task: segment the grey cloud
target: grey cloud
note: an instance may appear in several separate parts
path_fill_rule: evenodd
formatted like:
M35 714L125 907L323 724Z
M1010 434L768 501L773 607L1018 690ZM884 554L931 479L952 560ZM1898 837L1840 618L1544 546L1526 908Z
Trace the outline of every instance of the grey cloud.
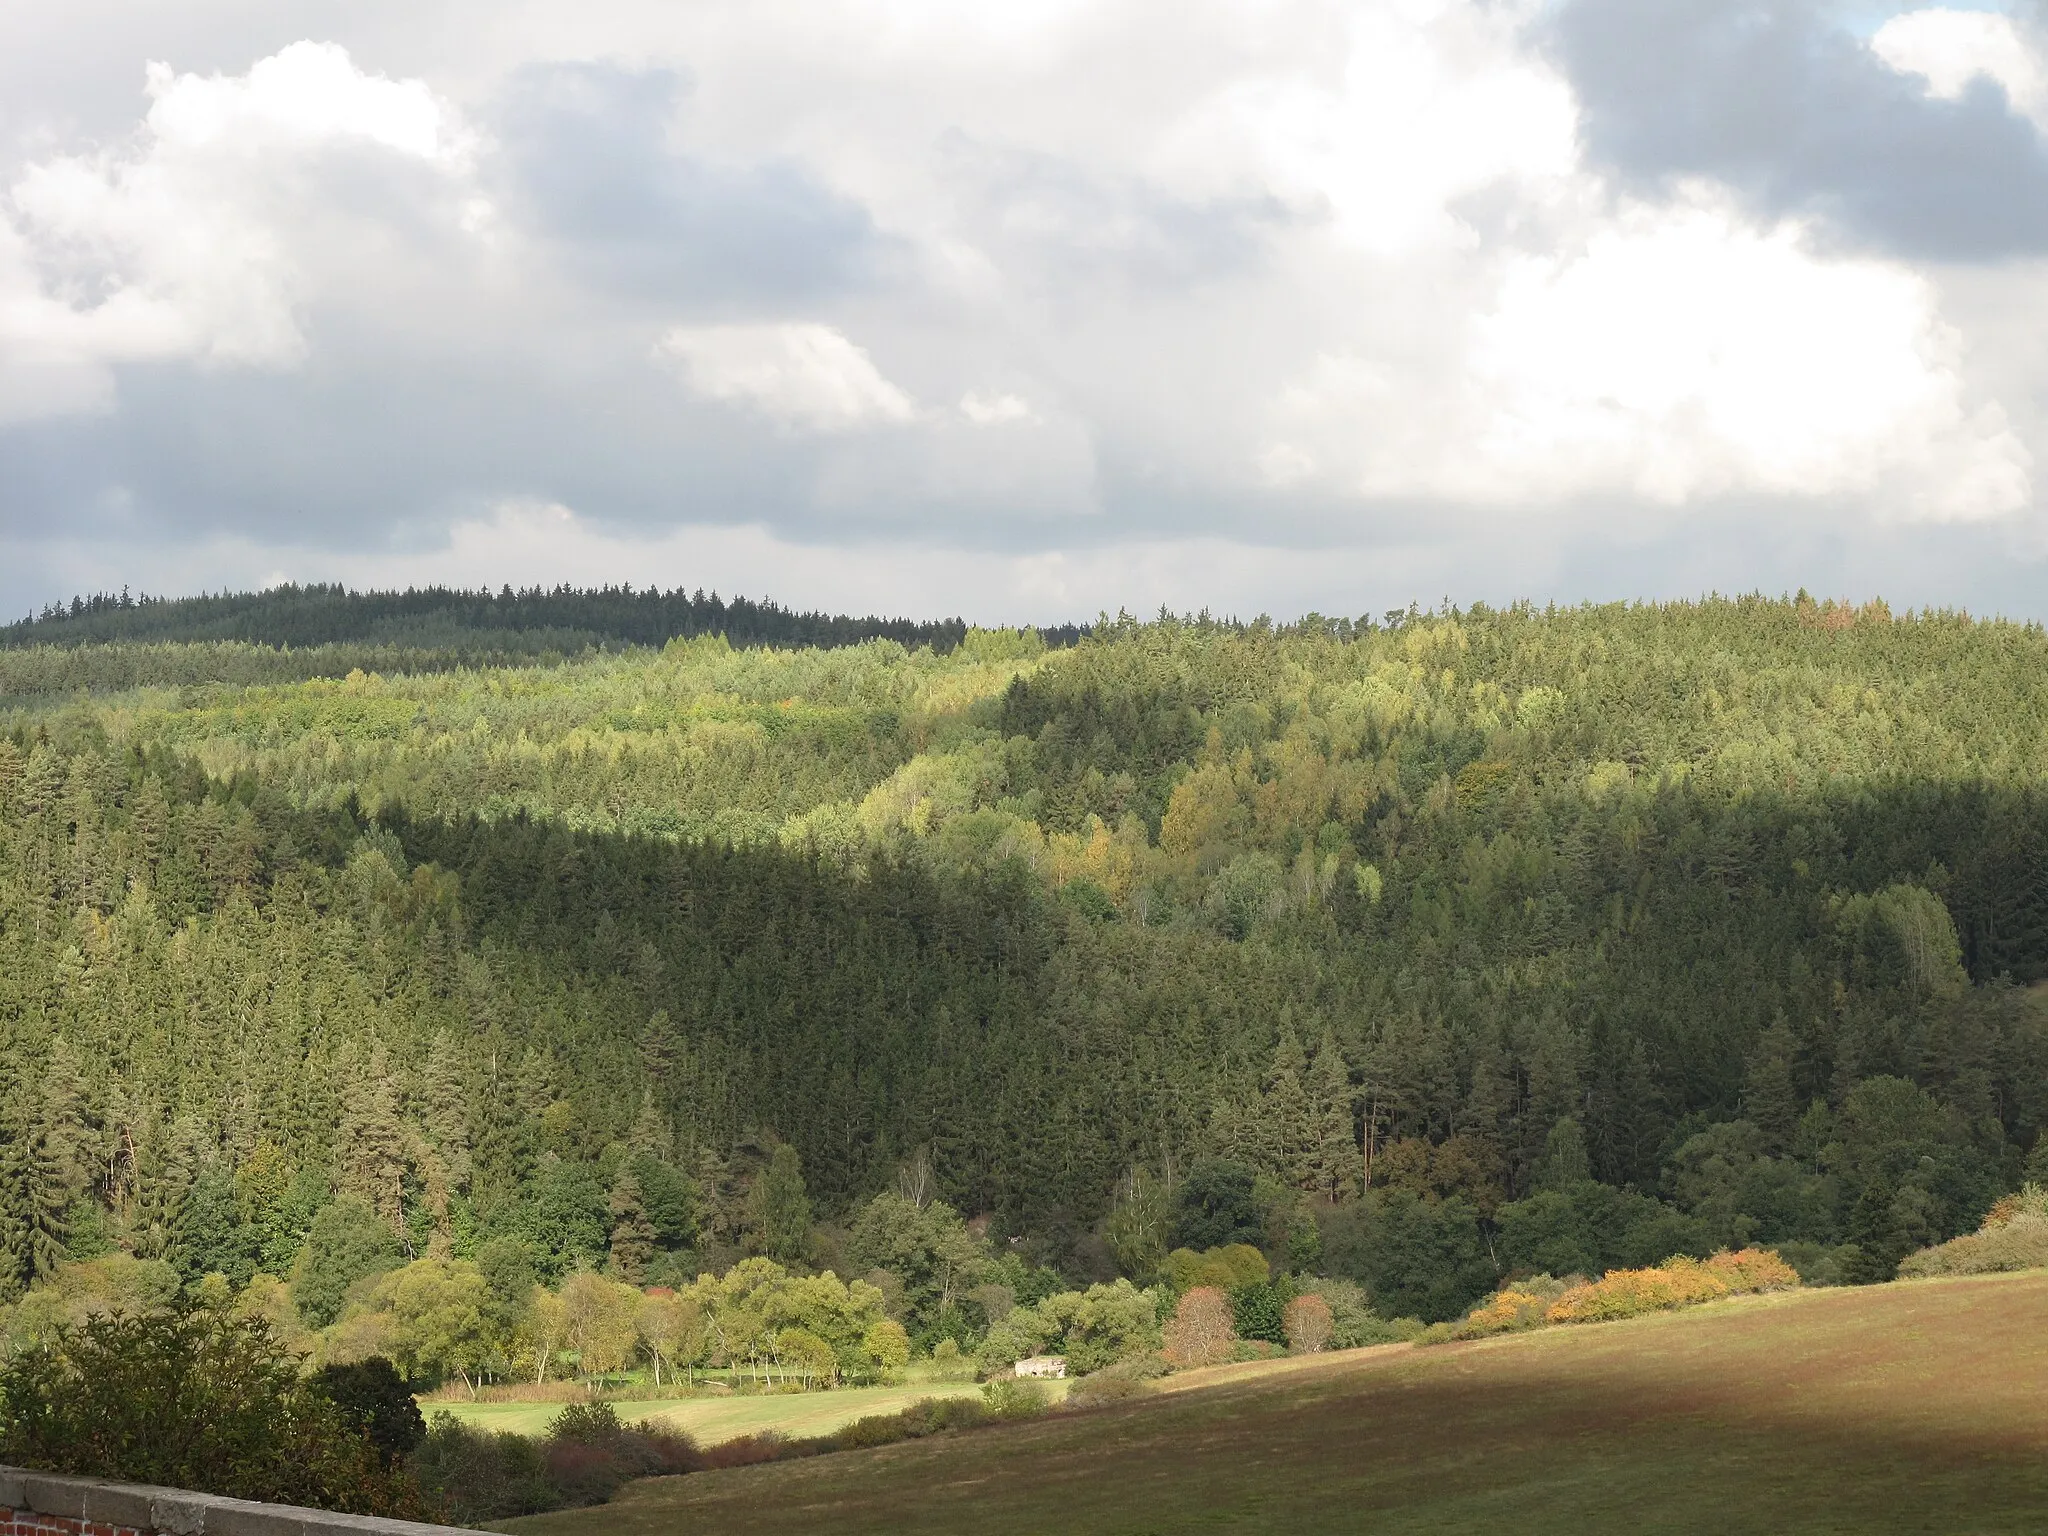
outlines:
M2048 150L2033 125L2013 111L2001 88L1981 81L1958 101L1929 100L1919 79L1898 74L1809 0L1568 0L1550 21L1550 42L1580 97L1587 148L1597 162L1640 188L1695 175L1723 181L1763 213L1817 215L1850 239L1903 255L1944 260L1996 259L2048 250Z
M511 204L532 227L566 253L581 276L598 286L682 301L796 301L869 283L884 273L897 252L860 205L831 191L800 165L776 161L728 167L682 151L671 143L671 122L687 87L682 75L666 70L633 71L607 64L529 66L516 77L498 116Z
M977 241L1000 256L1007 273L1032 273L1048 285L1111 283L1144 289L1179 288L1255 270L1265 253L1269 235L1295 217L1277 198L1252 196L1192 202L1136 177L1107 175L1068 159L986 142L954 129L939 144L939 170Z

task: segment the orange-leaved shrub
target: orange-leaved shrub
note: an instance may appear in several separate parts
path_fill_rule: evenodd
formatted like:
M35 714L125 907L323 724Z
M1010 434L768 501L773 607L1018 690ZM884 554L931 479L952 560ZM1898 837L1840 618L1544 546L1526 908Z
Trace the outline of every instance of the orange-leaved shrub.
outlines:
M1334 1324L1332 1309L1322 1297L1311 1293L1298 1296L1288 1303L1283 1312L1283 1324L1290 1350L1296 1354L1319 1353L1329 1344Z
M1219 1363L1230 1358L1236 1338L1231 1303L1224 1291L1212 1286L1197 1286L1181 1296L1174 1318L1164 1326L1164 1354L1170 1365L1184 1369Z
M1461 1339L1479 1338L1507 1332L1521 1331L1543 1325L1551 1306L1576 1285L1584 1285L1583 1279L1567 1282L1542 1274L1518 1281L1486 1297L1461 1321L1446 1330L1446 1337Z
M1771 1250L1747 1249L1718 1253L1704 1261L1678 1255L1653 1268L1610 1271L1599 1280L1568 1289L1546 1311L1545 1320L1556 1324L1613 1320L1710 1301L1730 1295L1793 1288L1799 1284L1796 1272Z

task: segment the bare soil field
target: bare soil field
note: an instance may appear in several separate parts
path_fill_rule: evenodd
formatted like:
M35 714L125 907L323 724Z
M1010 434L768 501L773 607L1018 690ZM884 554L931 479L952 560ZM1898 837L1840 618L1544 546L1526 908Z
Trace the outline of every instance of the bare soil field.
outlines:
M1146 1399L869 1450L643 1482L609 1505L508 1522L520 1532L793 1536L797 1533L1098 1532L1127 1536L1215 1529L1299 1533L1548 1532L2040 1532L2048 1522L2048 1272L1746 1298L1672 1314L1424 1349L1401 1346L1191 1373Z

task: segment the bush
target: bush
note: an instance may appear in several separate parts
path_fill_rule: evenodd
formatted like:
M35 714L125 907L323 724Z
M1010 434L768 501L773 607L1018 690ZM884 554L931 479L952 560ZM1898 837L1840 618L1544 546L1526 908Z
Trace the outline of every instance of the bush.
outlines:
M621 1485L638 1477L689 1472L706 1463L691 1438L676 1431L626 1428L608 1402L588 1402L568 1405L550 1423L543 1449L544 1463L563 1505L580 1506L606 1502Z
M1236 1338L1232 1309L1226 1296L1219 1289L1203 1286L1189 1290L1180 1298L1175 1315L1164 1330L1164 1356L1174 1367L1188 1369L1213 1364L1226 1359Z
M427 1498L438 1507L442 1518L467 1525L561 1508L562 1496L549 1477L540 1442L515 1432L473 1429L445 1410L435 1414L413 1459L413 1470Z
M1333 1328L1333 1316L1330 1306L1322 1297L1304 1293L1287 1304L1283 1314L1283 1322L1289 1349L1298 1354L1318 1353L1328 1346Z
M1898 1275L1906 1278L1993 1273L2048 1267L2048 1220L2021 1215L1993 1226L1988 1220L1980 1231L1909 1255L1899 1264Z
M1543 1324L1551 1307L1570 1290L1586 1283L1581 1279L1572 1283L1557 1280L1548 1275L1538 1275L1503 1288L1481 1302L1463 1320L1448 1331L1447 1337L1470 1339L1535 1328Z
M1704 1261L1676 1256L1656 1268L1611 1271L1600 1280L1568 1289L1545 1312L1546 1321L1560 1323L1613 1320L1717 1299L1726 1295L1793 1288L1799 1284L1798 1275L1769 1249L1718 1253Z
M1047 1411L1050 1401L1047 1389L1038 1381L1012 1377L998 1377L984 1384L982 1392L989 1416L994 1420L1005 1421L1038 1417Z
M1151 1391L1149 1383L1135 1378L1114 1376L1107 1372L1099 1372L1076 1381L1068 1393L1066 1401L1068 1407L1088 1407L1126 1400L1145 1395Z
M1262 1282L1233 1290L1230 1296L1234 1329L1241 1339L1262 1341L1275 1344L1285 1344L1287 1339L1284 1324L1284 1298L1272 1284Z
M1373 1310L1362 1286L1352 1280L1337 1278L1309 1279L1301 1283L1301 1294L1316 1296L1329 1306L1332 1316L1332 1329L1328 1347L1335 1349L1348 1349L1411 1340L1421 1331L1422 1323L1413 1319L1385 1319Z
M298 1363L262 1322L204 1308L133 1316L105 1316L56 1330L47 1346L18 1354L0 1372L0 1460L37 1470L177 1487L236 1497L355 1513L411 1515L421 1512L419 1493L409 1477L391 1467L356 1422L299 1376Z
M838 1449L865 1448L928 1436L948 1430L975 1428L990 1421L993 1415L984 1401L971 1398L925 1398L896 1414L871 1416L854 1421L829 1438L832 1446Z
M355 1424L376 1448L388 1466L395 1466L422 1444L428 1429L409 1385L388 1359L377 1355L356 1363L325 1365L307 1377L307 1388L331 1402L351 1424Z

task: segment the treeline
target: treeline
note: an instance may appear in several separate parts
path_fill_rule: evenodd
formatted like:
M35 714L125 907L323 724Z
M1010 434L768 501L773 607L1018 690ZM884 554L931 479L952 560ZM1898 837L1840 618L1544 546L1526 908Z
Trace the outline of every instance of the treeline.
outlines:
M1384 1316L1449 1317L1514 1269L1593 1272L1761 1241L1823 1279L1880 1279L1911 1249L1968 1231L2026 1169L2048 1117L2048 1029L2028 985L2048 975L2048 645L2034 628L1748 600L1650 609L1473 611L1360 628L1111 623L1064 652L1031 635L971 631L946 655L885 640L834 651L741 651L710 639L542 669L217 689L183 700L18 707L0 750L0 1056L13 1076L0 1181L15 1286L112 1247L166 1260L186 1275L287 1273L323 1210L361 1201L403 1254L521 1243L544 1280L613 1264L614 1203L630 1170L666 1265L719 1270L769 1241L747 1211L780 1146L795 1156L827 1235L920 1158L942 1197L1074 1284L1155 1278L1196 1167L1229 1220L1193 1247L1246 1241L1286 1267L1358 1280ZM198 1233L233 1231L233 1264Z
M0 647L226 641L299 649L344 644L371 644L415 650L450 647L513 654L547 651L569 654L597 645L661 646L673 638L721 634L739 646L836 647L884 637L906 646L951 650L967 632L962 619L923 621L792 611L770 601L628 586L582 589L567 586L471 591L438 587L364 592L318 583L286 584L260 592L169 598L102 593L45 606L39 613L0 629ZM1079 632L1070 626L1047 632L1052 643L1070 643Z

